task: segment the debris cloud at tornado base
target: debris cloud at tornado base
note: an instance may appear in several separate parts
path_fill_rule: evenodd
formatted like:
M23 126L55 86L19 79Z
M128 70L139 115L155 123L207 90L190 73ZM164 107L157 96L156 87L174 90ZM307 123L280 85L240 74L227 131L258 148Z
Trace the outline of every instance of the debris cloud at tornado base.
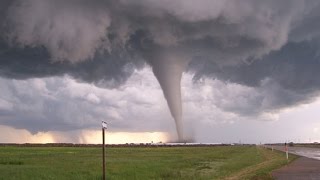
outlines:
M273 92L277 100L266 102L262 100L256 113L287 107L297 104L311 101L320 88L320 84L313 74L318 74L319 27L313 25L320 19L319 6L319 1L305 0L294 0L258 2L251 0L211 1L203 0L195 2L190 0L152 1L140 0L134 1L122 0L118 1L110 0L15 0L11 1L6 0L0 2L0 75L7 78L24 79L34 77L44 77L68 74L77 79L108 88L115 88L124 83L134 70L150 65L161 86L172 116L175 120L179 140L183 140L183 121L180 84L182 75L187 69L195 74L195 79L203 77L218 78L224 81L229 81L254 87L260 87L268 83L275 87L281 89ZM246 111L235 109L228 109L240 114ZM307 73L301 70L310 67L312 73ZM312 83L306 83L308 78Z

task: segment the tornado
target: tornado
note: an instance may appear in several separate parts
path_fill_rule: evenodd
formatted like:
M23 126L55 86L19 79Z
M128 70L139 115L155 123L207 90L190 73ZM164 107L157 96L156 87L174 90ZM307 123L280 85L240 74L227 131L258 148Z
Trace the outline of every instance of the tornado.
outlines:
M153 72L157 79L162 89L164 96L166 100L171 114L175 122L176 130L179 142L184 142L185 138L184 133L183 123L181 93L181 81L182 75L186 68L189 62L188 58L183 55L173 54L169 54L165 53L163 54L157 54L157 56L152 59L151 64Z

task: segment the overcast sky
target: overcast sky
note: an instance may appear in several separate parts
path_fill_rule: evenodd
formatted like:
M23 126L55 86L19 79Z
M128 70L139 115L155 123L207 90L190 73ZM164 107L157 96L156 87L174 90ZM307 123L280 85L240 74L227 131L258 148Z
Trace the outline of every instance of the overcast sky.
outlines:
M180 79L179 72L183 72L181 83L182 121L186 138L197 142L228 143L240 142L249 143L282 142L286 141L307 142L320 141L320 78L320 24L320 3L316 0L271 0L263 2L252 0L201 0L196 2L187 0L138 0L134 1L122 0L5 0L0 2L0 142L53 142L100 143L101 120L109 122L108 143L173 141L177 138L175 122L172 118L179 116Z

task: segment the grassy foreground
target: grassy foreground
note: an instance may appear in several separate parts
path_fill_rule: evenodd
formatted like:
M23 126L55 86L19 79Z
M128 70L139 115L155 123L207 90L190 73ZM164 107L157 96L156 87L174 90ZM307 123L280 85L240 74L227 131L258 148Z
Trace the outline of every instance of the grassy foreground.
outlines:
M220 147L171 147L149 148L145 147L127 148L107 148L107 179L213 179L271 179L270 172L274 169L278 168L287 163L284 154L279 152L269 150L254 146L222 146ZM19 180L30 179L101 179L101 148L67 147L0 147L0 179L6 180L15 179Z

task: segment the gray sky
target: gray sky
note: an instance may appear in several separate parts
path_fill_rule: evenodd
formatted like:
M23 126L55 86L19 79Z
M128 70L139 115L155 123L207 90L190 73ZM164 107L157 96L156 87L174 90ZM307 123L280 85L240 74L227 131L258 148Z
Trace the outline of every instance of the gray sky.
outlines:
M166 101L158 81L162 77L168 77L169 68L185 70L181 81L182 102L184 130L188 137L200 142L246 142L250 143L290 141L320 141L320 126L318 108L320 108L319 92L320 88L319 72L320 26L320 3L315 0L287 0L281 1L272 0L264 2L249 0L212 1L203 0L195 2L190 0L153 1L139 0L135 1L91 0L37 0L0 1L0 142L35 142L39 141L60 142L97 142L101 119L110 122L110 133L117 139L132 137L146 141L175 139L175 125ZM165 69L156 78L153 73L160 67ZM170 96L165 91L166 97L170 102ZM135 141L134 138L125 141Z

